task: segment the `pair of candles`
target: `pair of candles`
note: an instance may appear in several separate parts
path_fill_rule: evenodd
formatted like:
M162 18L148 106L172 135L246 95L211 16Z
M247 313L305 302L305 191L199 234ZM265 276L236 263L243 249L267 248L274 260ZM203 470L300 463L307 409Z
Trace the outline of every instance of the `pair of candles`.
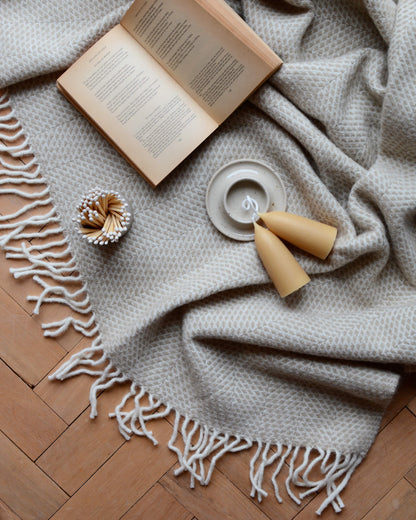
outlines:
M287 296L304 286L310 281L309 277L280 238L321 259L326 259L333 247L338 230L332 226L297 215L279 211L257 214L268 229L254 222L256 248L265 268L282 298Z

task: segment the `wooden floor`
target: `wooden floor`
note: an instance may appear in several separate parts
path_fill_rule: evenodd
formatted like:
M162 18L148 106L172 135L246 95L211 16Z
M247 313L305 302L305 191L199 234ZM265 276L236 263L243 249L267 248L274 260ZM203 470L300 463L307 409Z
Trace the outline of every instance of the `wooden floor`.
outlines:
M0 520L7 520L64 520L242 520L311 520L323 497L318 494L298 507L283 491L284 504L277 504L270 484L264 485L269 495L261 504L249 497L248 466L252 451L226 456L220 461L209 486L190 489L188 476L174 477L175 457L166 445L171 433L172 416L156 421L150 426L161 444L156 448L145 438L134 438L127 443L119 433L114 419L108 418L107 412L112 411L126 390L127 384L103 392L98 399L99 416L94 420L90 420L88 396L91 378L84 375L62 382L50 382L47 376L72 353L89 345L90 341L71 329L58 339L44 338L40 323L62 319L68 311L55 303L43 305L38 316L33 314L33 303L26 301L27 294L40 294L40 287L29 278L14 280L7 270L25 265L23 260L6 259L0 252L0 355ZM400 389L385 416L377 439L367 458L357 470L346 490L342 494L346 507L340 515L335 515L329 507L321 518L348 520L414 520L416 516L416 380L409 376L404 378ZM3 194L0 198L0 213L10 214L22 205L17 196ZM32 244L42 243L42 239L35 239ZM284 474L279 484L284 488Z

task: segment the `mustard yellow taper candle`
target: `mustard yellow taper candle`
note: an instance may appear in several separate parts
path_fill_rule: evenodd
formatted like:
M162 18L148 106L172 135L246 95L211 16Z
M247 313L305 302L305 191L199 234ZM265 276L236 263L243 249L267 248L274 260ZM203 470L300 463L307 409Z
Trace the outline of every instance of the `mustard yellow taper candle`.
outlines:
M304 286L310 281L309 277L288 249L279 238L270 231L254 222L256 248L265 268L274 284L281 297L283 298Z
M262 213L258 214L269 230L281 238L321 259L325 259L329 254L333 247L338 230L334 227L308 218L285 212L279 211L272 212Z

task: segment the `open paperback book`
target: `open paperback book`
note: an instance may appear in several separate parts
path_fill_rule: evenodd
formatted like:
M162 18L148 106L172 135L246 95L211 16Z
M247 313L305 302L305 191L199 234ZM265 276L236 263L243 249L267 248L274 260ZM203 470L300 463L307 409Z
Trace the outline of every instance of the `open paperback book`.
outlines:
M60 90L133 166L154 187L164 178L204 140L263 82L282 64L281 60L223 0L136 0L118 25L96 43L58 79L57 85Z

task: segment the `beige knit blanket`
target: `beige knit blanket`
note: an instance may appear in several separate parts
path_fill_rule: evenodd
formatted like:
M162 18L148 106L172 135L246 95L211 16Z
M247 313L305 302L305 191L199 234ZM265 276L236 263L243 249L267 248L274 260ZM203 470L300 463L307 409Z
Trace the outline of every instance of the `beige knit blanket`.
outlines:
M189 471L192 484L208 484L219 456L257 445L249 470L253 494L262 500L264 468L272 465L276 498L282 500L275 476L286 470L286 489L295 502L323 488L328 492L317 513L331 505L338 512L343 506L340 493L373 442L384 410L397 386L401 365L415 364L416 246L415 219L416 181L416 3L412 0L245 0L231 3L254 29L284 60L284 66L154 191L56 90L55 77L122 17L129 4L121 0L9 0L2 4L0 87L7 87L13 114L0 120L0 132L22 126L25 143L9 140L0 149L17 157L36 156L29 166L0 171L3 179L17 183L8 193L21 193L25 205L19 214L1 216L1 228L10 231L1 241L9 256L29 258L32 266L14 272L15 276L32 276L43 287L36 308L46 301L59 301L86 315L92 308L94 319L69 319L44 325L46 334L55 335L71 325L92 337L99 332L91 348L76 356L55 374L62 379L83 371L97 375L91 389L92 417L96 414L96 393L120 381L132 381L131 389L113 413L122 436L145 435L155 442L148 421L175 411L175 425L169 447L178 454L179 472ZM260 159L278 171L286 186L289 211L335 225L340 230L333 254L324 262L297 251L296 257L313 280L305 288L282 301L271 284L252 243L238 243L224 237L211 225L205 210L205 190L210 177L223 163L242 158ZM134 226L119 244L96 248L78 238L71 219L82 195L95 186L116 190L128 197L134 211ZM51 234L51 244L39 250L15 243L47 232L34 230L51 221L58 221L67 238L74 262L48 252L57 239ZM87 290L86 300L64 288L66 280L76 279L75 266ZM37 180L40 173L47 183L32 200L25 197L24 186ZM30 210L40 207L50 194L56 210L42 216L31 216ZM108 363L104 371L96 368L101 352Z

